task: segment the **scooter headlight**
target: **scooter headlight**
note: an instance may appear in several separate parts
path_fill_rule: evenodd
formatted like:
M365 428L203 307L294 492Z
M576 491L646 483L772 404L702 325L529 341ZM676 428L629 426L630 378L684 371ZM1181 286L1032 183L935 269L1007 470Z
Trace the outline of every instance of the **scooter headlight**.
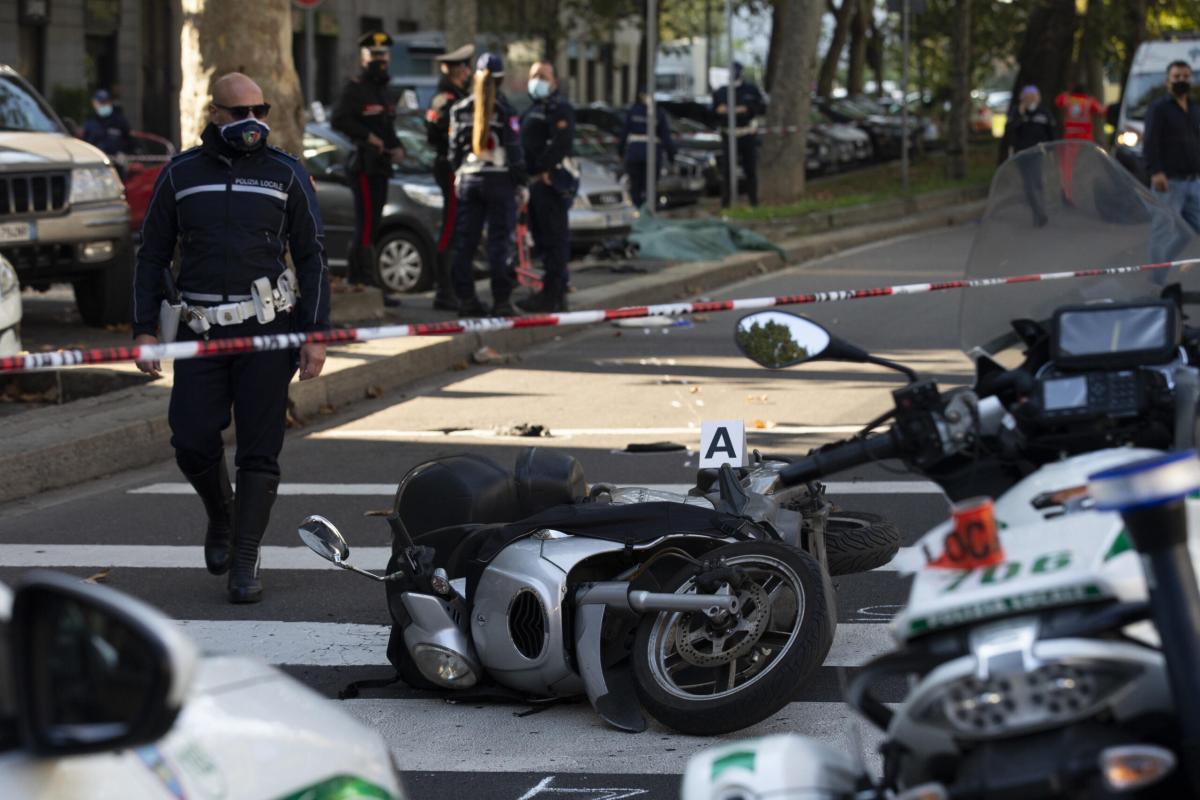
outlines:
M417 644L412 651L412 657L422 675L430 681L449 688L468 688L475 685L478 678L468 662L461 654L440 646L431 644Z

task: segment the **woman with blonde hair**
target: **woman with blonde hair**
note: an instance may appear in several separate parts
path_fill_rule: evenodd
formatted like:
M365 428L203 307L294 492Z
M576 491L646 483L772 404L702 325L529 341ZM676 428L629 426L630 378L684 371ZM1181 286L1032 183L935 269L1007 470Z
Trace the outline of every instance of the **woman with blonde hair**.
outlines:
M487 253L490 272L492 299L491 313L496 316L513 316L516 312L510 300L514 282L509 263L510 244L515 226L518 190L524 193L527 179L523 157L517 134L518 117L499 90L504 74L501 57L485 52L477 59L472 93L452 107L450 130L450 160L455 172L457 207L455 226L455 253L452 265L452 279L459 306L459 317L479 317L489 313L475 293L472 271L473 257L479 245L485 223L488 229Z

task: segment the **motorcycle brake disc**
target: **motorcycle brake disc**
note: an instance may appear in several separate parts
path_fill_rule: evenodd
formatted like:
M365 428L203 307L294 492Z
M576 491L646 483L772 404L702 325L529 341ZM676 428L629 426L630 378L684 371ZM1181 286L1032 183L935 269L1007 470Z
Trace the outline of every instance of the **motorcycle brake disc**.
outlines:
M739 623L726 632L726 643L732 639L737 643L727 649L717 649L711 632L705 636L693 638L692 634L708 627L708 619L701 613L696 612L682 615L675 627L675 646L681 657L690 664L700 667L713 667L725 665L749 653L761 637L770 612L770 598L761 585L753 582L745 582L739 594L740 608L745 609L749 603L753 609L747 614L739 614ZM696 642L708 642L714 645L714 650L708 653L696 648ZM698 623L698 627L693 628L693 623Z

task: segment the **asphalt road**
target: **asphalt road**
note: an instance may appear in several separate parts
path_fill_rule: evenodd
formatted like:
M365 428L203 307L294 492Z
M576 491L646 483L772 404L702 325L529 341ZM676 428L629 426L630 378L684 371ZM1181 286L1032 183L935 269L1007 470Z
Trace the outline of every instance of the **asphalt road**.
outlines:
M265 658L331 698L350 680L386 676L387 613L378 587L298 549L295 524L312 512L337 521L367 567L390 542L386 525L362 512L390 506L389 490L411 466L435 456L470 450L510 465L520 447L532 445L567 449L580 460L591 482L686 485L694 479L701 420L744 419L752 448L797 455L884 411L902 377L875 367L822 361L781 372L766 371L738 355L731 339L735 316L717 314L665 328L596 327L507 361L450 372L292 432L282 455L284 482L266 539L264 603L242 608L225 604L222 579L210 577L201 567L202 511L171 462L0 507L0 579L11 584L27 566L52 566L83 576L102 573L105 583L143 598L174 616L210 651L252 653ZM656 724L638 736L608 730L584 703L558 705L524 717L525 708L493 703L454 703L400 686L365 692L345 707L387 737L414 798L673 798L687 757L713 741L678 735ZM820 737L847 749L876 739L839 701L842 675L890 646L885 624L906 595L908 580L886 569L836 579L839 628L831 656L782 712L738 736L794 731ZM957 348L957 296L943 293L810 306L804 311L845 339L947 382L965 382L968 364ZM871 246L730 287L720 297L747 297L949 279L960 276L975 227L964 226ZM893 466L877 465L835 477L834 501L846 508L874 511L895 520L909 545L946 513L945 501ZM646 454L624 453L628 443L674 441L685 450ZM520 423L544 426L552 435L535 439L500 435L496 431ZM859 479L873 482L871 487L846 487Z

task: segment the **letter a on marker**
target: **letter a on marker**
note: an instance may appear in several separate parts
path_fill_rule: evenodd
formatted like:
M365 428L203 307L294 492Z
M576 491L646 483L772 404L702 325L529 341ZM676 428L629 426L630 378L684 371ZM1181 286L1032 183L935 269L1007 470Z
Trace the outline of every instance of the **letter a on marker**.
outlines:
M746 444L744 424L741 420L727 421L701 422L701 455L700 468L717 468L724 464L735 466L744 466L746 462Z

